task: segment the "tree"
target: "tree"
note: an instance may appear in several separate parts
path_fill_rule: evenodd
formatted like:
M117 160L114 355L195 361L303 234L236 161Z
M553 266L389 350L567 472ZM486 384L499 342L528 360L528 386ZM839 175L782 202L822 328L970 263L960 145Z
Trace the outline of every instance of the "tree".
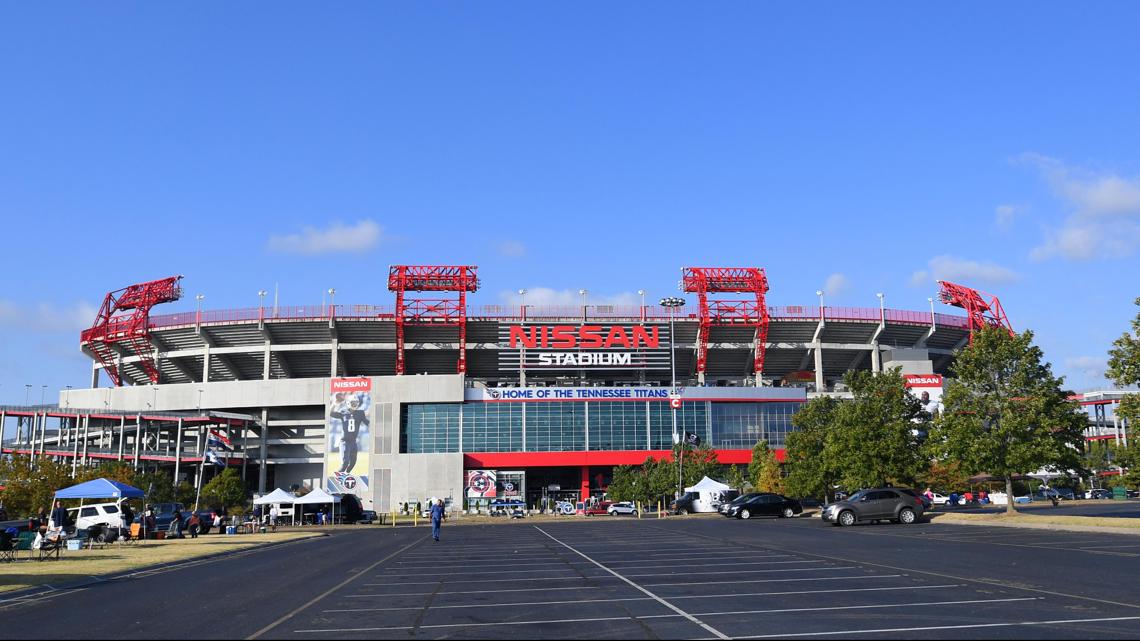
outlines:
M23 455L14 455L10 457L0 457L0 479L3 479L5 487L0 499L11 517L31 516L42 508L50 512L54 495L57 490L76 484L71 475L71 464L57 461L48 457L37 457L33 460Z
M739 492L743 493L746 485L748 484L748 480L739 465L732 464L727 466L726 477L725 482L731 487Z
M202 489L201 495L204 502L214 506L228 508L245 504L247 493L245 485L236 469L228 467L220 474L211 479Z
M1115 447L1112 460L1122 470L1118 482L1128 487L1136 488L1140 483L1140 445L1137 441L1140 431L1134 427L1140 418L1140 394L1130 394L1124 396L1115 411L1116 415L1124 420L1128 446ZM1106 377L1112 380L1119 387L1131 387L1140 384L1140 312L1131 323L1132 331L1123 333L1113 344L1110 350ZM1140 298L1136 298L1134 303L1140 307Z
M929 467L919 478L921 484L941 493L947 494L961 490L968 484L969 475L962 471L961 466L957 461L932 461Z
M692 447L685 443L675 445L673 449L674 462L683 450L682 473L683 478L681 490L696 484L705 476L714 477L719 476L723 468L719 461L715 450L706 442L702 442L698 447Z
M822 497L829 503L833 498L834 485L838 482L839 474L828 458L826 447L827 435L833 428L841 401L831 397L818 397L809 401L791 419L797 430L786 435L785 467L788 471L784 486L791 495L801 497ZM754 461L756 456L754 448Z
M1004 480L1008 497L1007 512L1014 512L1013 475L1033 472L1043 468L1055 471L1080 469L1087 418L1062 387L1063 378L1054 376L1040 349L1032 344L1033 334L1029 330L1012 338L1004 329L989 327L975 333L973 344L958 353L953 369L956 378L949 380L943 395L944 410L931 434L931 442L944 458L956 459L968 473L987 472Z
M929 415L922 409L921 404L905 387L905 380L899 368L878 374L856 371L848 372L844 379L853 396L852 400L841 403L834 413L832 429L827 431L824 458L838 473L840 482L848 489L893 485L910 486L928 465L919 437L929 427Z
M765 465L770 451L768 440L762 439L755 443L752 449L750 462L748 466L748 477L754 488L760 488L760 480L763 474Z

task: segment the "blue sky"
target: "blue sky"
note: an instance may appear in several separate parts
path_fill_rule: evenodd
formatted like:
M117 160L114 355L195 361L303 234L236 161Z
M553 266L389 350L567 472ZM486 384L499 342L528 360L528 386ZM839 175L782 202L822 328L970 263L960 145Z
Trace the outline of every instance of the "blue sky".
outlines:
M1084 6L1054 3L825 5L741 3L567 3L415 3L75 4L54 11L44 3L6 4L0 19L0 200L5 234L0 287L0 403L23 403L26 384L52 391L89 381L89 361L78 352L78 337L107 290L181 273L188 296L158 312L194 309L193 294L204 293L209 308L256 306L256 291L280 283L282 304L319 304L322 290L335 286L338 303L391 304L384 280L389 263L477 263L484 285L474 303L500 303L521 286L552 302L587 287L593 300L633 300L639 287L654 297L672 294L682 265L758 265L769 270L771 304L814 304L816 290L828 284L828 304L876 307L879 290L890 307L923 310L939 276L999 293L1016 329L1033 328L1049 359L1076 389L1099 385L1106 349L1133 316L1140 227L1140 83L1135 82L1140 7L1130 2Z

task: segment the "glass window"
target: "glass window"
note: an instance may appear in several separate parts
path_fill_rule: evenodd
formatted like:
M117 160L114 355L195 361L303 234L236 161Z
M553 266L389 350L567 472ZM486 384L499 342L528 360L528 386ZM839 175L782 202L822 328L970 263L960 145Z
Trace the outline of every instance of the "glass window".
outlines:
M646 450L646 405L642 402L589 402L589 450Z
M522 451L523 417L523 408L521 403L471 403L463 405L463 450L470 452L513 452Z
M667 450L672 448L672 411L667 402L649 402L650 426L650 449ZM708 432L708 402L683 402L681 408L677 412L677 430L680 434L686 431L697 434L705 442L710 442L710 436ZM711 445L718 448L714 440Z
M459 428L460 404L408 404L403 406L401 416L400 449L401 453L443 453L459 451Z
M526 438L528 451L578 451L585 450L585 404L577 402L533 402L524 404L526 408Z

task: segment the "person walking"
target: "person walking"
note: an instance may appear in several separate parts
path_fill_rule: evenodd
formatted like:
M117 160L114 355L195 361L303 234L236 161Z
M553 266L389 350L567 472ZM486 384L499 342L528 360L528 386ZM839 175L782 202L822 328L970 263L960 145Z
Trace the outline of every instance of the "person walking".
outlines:
M431 506L431 513L432 535L435 542L440 541L440 534L441 522L445 516L444 511L444 507L442 499L437 499L435 503Z
M201 528L201 520L196 512L191 514L187 524L187 528L192 539L196 539L197 538Z

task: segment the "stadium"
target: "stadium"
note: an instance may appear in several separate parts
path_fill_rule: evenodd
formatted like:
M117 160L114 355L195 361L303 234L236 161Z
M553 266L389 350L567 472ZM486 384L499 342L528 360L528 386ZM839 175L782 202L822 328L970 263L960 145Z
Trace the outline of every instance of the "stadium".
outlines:
M944 282L938 299L967 315L875 308L768 305L766 272L758 268L684 268L681 282L686 298L628 307L597 305L546 307L522 305L467 307L467 296L481 287L475 266L392 266L388 277L392 305L334 305L216 310L200 309L166 315L152 311L183 296L179 276L138 284L108 294L92 327L82 333L81 348L92 360L90 388L61 390L58 406L0 409L0 419L15 437L4 442L4 452L65 458L80 466L108 459L172 469L176 477L197 483L209 458L236 467L262 493L277 487L306 486L359 495L365 508L386 512L401 504L437 496L476 505L491 498L580 498L603 493L615 465L641 463L649 456L668 456L676 434L692 434L715 449L721 463L747 463L753 443L766 438L780 457L792 416L813 394L843 394L842 377L847 371L898 368L936 401L955 352L982 323L1008 324L997 298Z

